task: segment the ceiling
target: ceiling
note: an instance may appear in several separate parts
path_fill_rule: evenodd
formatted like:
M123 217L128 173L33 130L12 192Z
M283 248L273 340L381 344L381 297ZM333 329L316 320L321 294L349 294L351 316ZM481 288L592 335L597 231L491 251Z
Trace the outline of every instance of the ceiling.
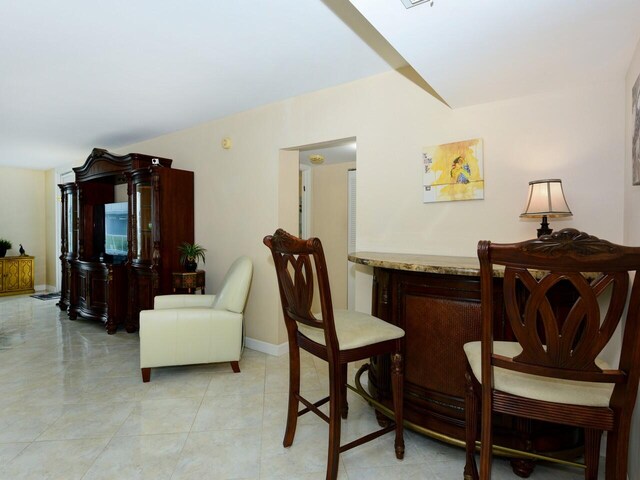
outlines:
M313 168L325 165L333 165L343 163L356 161L356 153L357 147L355 138L349 138L342 141L335 141L301 147L299 149L299 163ZM321 155L324 159L321 164L315 165L310 161L310 157L314 155Z
M251 2L196 0L179 3L167 0L92 2L73 0L58 2L0 0L0 165L42 169L81 163L95 146L113 149L276 101L381 73L408 64L453 108L596 81L623 80L639 35L640 1L552 0L516 1L438 0L406 10L400 0L261 0Z
M434 0L433 5L423 4L407 9L397 0L349 0L435 90L453 108L553 90L572 88L580 84L618 79L623 82L640 35L640 0L618 0L606 2L598 0Z

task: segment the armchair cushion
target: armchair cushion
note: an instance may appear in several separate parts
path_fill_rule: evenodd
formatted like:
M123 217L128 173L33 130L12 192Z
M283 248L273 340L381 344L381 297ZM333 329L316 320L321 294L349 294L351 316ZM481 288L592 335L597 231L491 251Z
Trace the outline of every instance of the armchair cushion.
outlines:
M235 361L240 359L242 340L242 314L233 312L214 310L210 308L184 308L180 309L170 309L142 311L140 315L140 358L141 368L162 366Z
M216 295L191 295L177 294L175 295L168 295L156 296L154 299L154 310L178 308L196 308L201 307L208 308L212 308L216 298Z
M221 286L214 303L213 308L217 310L227 310L238 313L243 312L247 298L252 276L252 261L247 257L240 257L231 265L224 278Z

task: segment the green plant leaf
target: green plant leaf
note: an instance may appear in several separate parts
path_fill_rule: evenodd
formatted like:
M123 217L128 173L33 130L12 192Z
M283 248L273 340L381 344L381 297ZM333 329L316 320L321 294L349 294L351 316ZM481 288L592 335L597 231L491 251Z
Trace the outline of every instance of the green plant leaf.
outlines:
M183 242L182 244L178 246L178 250L180 254L180 263L183 264L188 260L198 262L199 259L201 259L203 263L206 263L205 256L206 249L198 244L192 244L187 242Z

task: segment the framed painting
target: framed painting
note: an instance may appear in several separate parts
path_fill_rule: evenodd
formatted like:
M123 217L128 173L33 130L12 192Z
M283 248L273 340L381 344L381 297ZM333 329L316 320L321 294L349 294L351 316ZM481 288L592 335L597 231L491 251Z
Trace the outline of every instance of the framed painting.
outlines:
M639 75L632 89L632 118L633 125L632 148L632 169L633 185L640 185L640 75Z
M484 199L483 157L483 139L473 139L428 147L423 149L423 203L465 200L475 200Z

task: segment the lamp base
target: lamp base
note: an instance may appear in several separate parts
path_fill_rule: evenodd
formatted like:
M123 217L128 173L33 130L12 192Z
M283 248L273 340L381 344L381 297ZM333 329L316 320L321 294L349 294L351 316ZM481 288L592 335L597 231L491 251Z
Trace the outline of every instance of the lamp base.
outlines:
M538 238L544 235L549 235L551 234L553 230L549 228L549 224L547 220L547 216L545 214L542 218L541 227L537 230Z

